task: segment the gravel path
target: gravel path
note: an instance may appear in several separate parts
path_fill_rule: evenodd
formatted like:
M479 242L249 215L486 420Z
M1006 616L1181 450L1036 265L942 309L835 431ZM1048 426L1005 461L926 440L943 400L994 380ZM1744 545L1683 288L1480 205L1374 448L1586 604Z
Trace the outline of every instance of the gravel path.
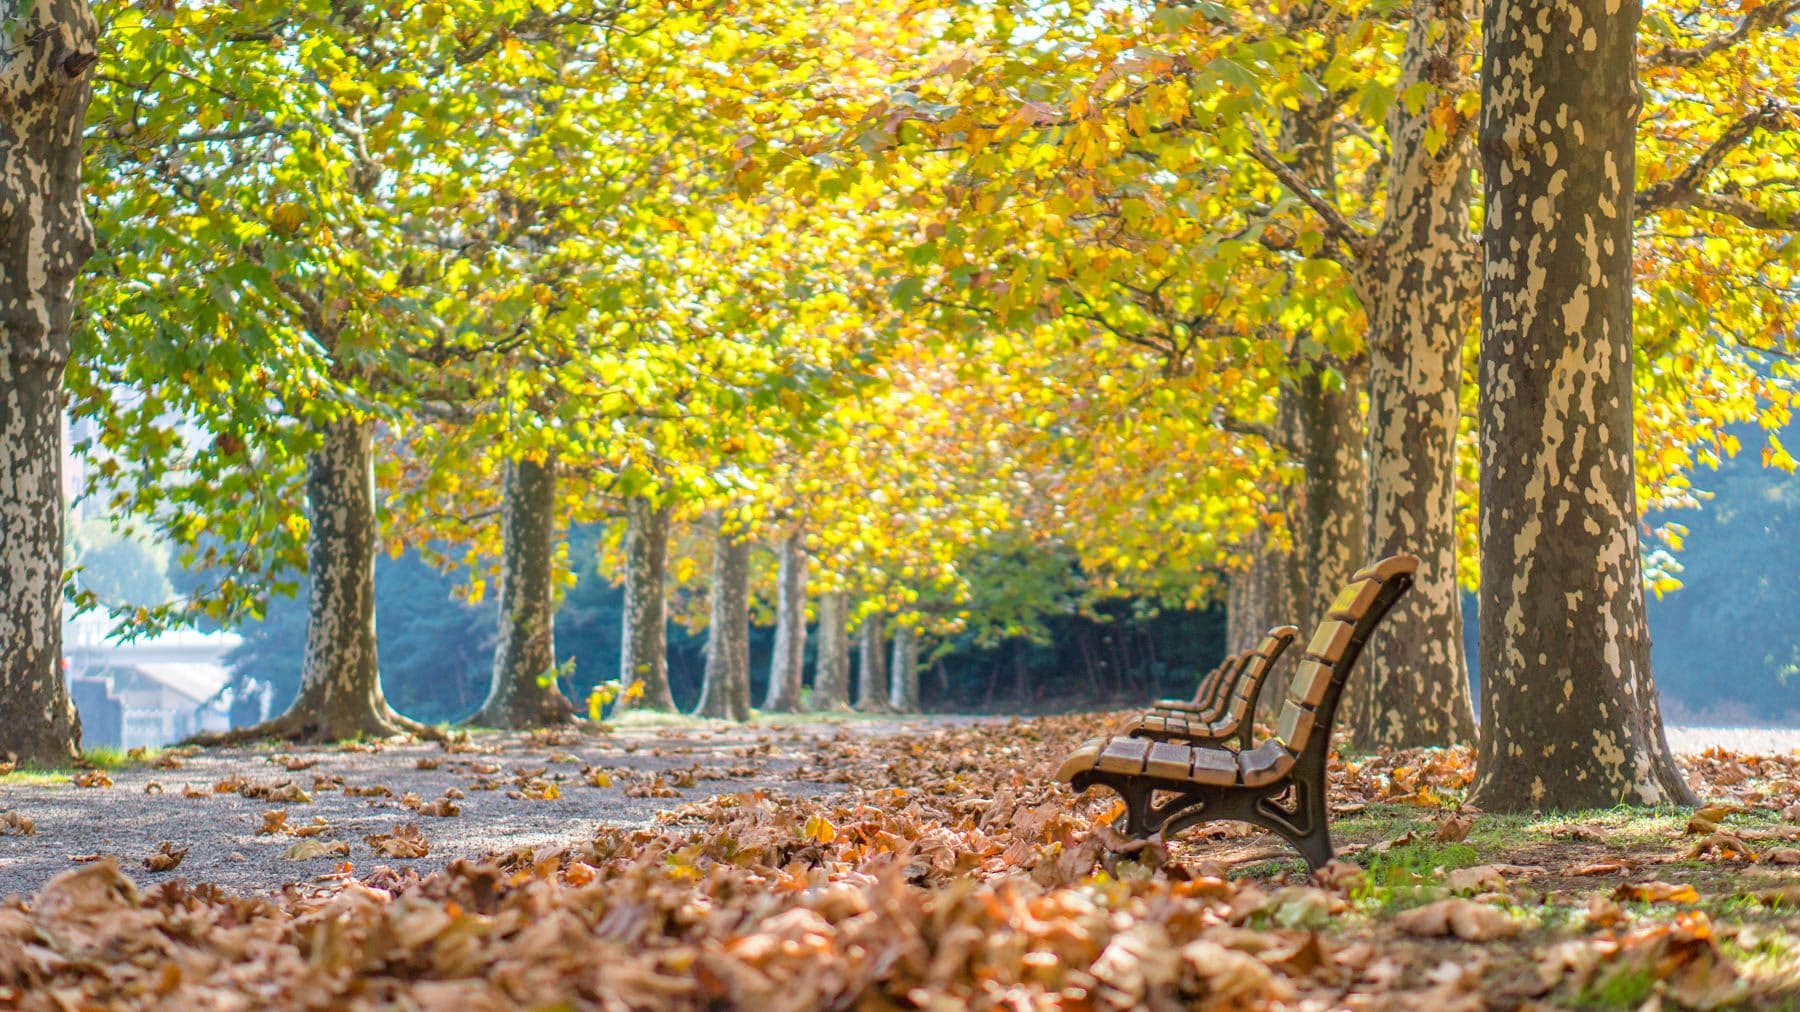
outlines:
M920 731L970 718L938 718L903 722L859 720L673 728L642 726L551 737L487 733L451 750L432 743L381 746L377 752L322 747L217 749L175 759L177 767L138 766L110 772L111 787L21 783L0 784L0 815L15 812L36 824L33 835L6 835L0 825L0 897L29 894L84 855L110 855L144 887L182 877L245 892L267 891L333 874L348 860L359 875L382 863L428 873L454 860L496 851L558 845L585 839L599 826L646 826L662 811L717 794L764 790L807 796L841 788L796 778L829 738ZM1752 753L1800 750L1800 729L1673 727L1667 733L1676 752L1696 752L1713 746ZM409 860L378 855L365 837L416 824L430 847L427 856ZM322 818L327 828L313 837L258 833L274 810L286 810L286 827L305 827ZM151 871L143 863L166 841L188 850L183 862L168 871ZM349 854L289 858L290 849L312 843L347 845ZM456 816L435 816L416 810L444 799L460 811Z
M53 875L75 866L78 856L110 855L144 887L182 877L245 892L272 890L334 873L347 860L359 875L381 863L429 873L456 859L522 847L540 847L588 839L598 825L646 826L662 811L718 794L768 789L806 796L842 788L794 779L797 772L815 760L820 742L836 735L890 735L924 723L854 721L691 728L628 727L609 733L570 733L549 738L484 733L457 752L434 743L381 745L379 751L286 747L214 749L181 758L170 768L143 765L110 771L111 787L79 787L66 783L0 783L0 815L13 811L35 822L33 835L0 835L0 897L32 893ZM388 833L414 823L429 843L429 854L411 861L379 856L364 837ZM287 827L304 827L321 818L329 827L315 837L258 833L273 810L285 810ZM151 872L144 863L165 840L188 850L184 861L169 871ZM290 847L344 843L350 854L289 859ZM460 814L436 817L416 810L446 797Z

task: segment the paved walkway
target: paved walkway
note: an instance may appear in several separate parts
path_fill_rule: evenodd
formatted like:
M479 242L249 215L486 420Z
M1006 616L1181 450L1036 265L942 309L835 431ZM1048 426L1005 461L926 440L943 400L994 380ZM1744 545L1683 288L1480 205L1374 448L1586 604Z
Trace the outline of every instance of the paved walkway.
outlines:
M716 794L763 790L809 795L839 788L801 775L832 772L819 766L825 738L901 733L973 718L943 717L905 721L860 719L675 728L634 727L549 740L513 734L479 736L474 751L450 752L435 744L389 745L376 752L294 748L216 749L183 759L173 768L142 766L112 772L112 786L80 788L69 784L0 784L0 814L15 812L35 822L35 835L0 835L0 897L31 893L82 855L111 855L144 887L181 877L254 893L331 874L346 860L359 875L381 863L428 873L454 860L512 848L554 846L585 839L599 826L645 826L660 812ZM1800 729L1669 728L1670 745L1680 753L1714 747L1753 752L1800 751ZM429 855L411 861L379 856L365 838L414 823L429 843ZM285 809L287 826L306 826L321 818L328 827L315 837L259 833L268 812ZM154 873L143 864L165 840L189 851L180 866ZM284 855L304 840L347 845L349 853L295 859ZM436 817L416 810L447 797L460 814Z

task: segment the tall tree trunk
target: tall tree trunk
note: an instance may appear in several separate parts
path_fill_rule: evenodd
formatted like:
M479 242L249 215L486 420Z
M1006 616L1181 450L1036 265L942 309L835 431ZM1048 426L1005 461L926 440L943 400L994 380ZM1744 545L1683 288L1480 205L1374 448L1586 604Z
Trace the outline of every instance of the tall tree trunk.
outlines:
M763 709L768 712L796 712L800 709L804 670L804 654L806 634L806 573L807 561L801 533L795 531L782 542L777 577L777 625L767 692Z
M695 712L697 716L744 721L751 717L748 650L749 610L750 543L746 531L731 528L725 521L716 539L710 596L710 615L702 692Z
M96 59L96 23L83 0L0 1L0 208L0 751L42 765L65 766L79 754L80 726L62 670L61 609L64 501L61 429L62 392L76 277L93 250L92 229L83 212L81 190L83 129L91 92L89 69Z
M557 686L554 629L555 600L556 466L553 458L541 462L523 458L506 461L504 479L502 564L500 581L499 634L487 700L469 723L501 728L526 728L568 723L574 716L574 707Z
M840 711L849 709L849 683L850 657L848 627L848 597L843 591L832 591L820 596L818 608L818 629L815 666L815 680L809 707L814 711Z
M671 693L667 665L665 582L671 506L654 504L643 498L627 499L627 524L625 536L625 570L620 685L628 687L634 682L642 683L642 696L635 706L670 713L676 709Z
M1338 590L1363 563L1365 465L1363 455L1363 415L1359 395L1364 383L1362 372L1354 363L1336 363L1344 382L1330 385L1320 371L1301 378L1296 404L1303 447L1303 522L1297 538L1301 546L1300 568L1291 578L1296 589L1292 622L1309 631L1319 621Z
M1422 559L1416 584L1376 630L1348 716L1356 747L1447 745L1475 740L1457 575L1454 487L1463 344L1469 323L1475 262L1470 226L1469 127L1450 109L1467 84L1469 20L1463 0L1414 0L1398 89L1403 91L1422 83L1434 89L1416 114L1397 101L1388 119L1391 145L1386 221L1370 252L1358 265L1357 285L1369 322L1367 558L1373 560L1402 552ZM1427 144L1427 130L1451 124L1435 154Z
M860 649L859 669L860 673L856 709L863 712L888 712L890 686L886 663L885 616L880 612L874 612L865 619L859 631Z
M1271 626L1292 623L1309 630L1344 580L1359 566L1363 542L1363 423L1360 400L1366 369L1362 363L1325 354L1305 363L1281 390L1276 427L1302 467L1300 485L1282 492L1294 550L1285 556L1263 550L1254 561L1254 603L1262 614L1248 625L1238 623L1246 650ZM1329 199L1335 199L1335 170L1330 124L1335 109L1328 103L1306 103L1281 115L1280 132L1287 163L1308 187ZM1288 20L1298 30L1313 29L1328 10L1320 3L1293 7ZM1272 703L1281 698L1295 661L1287 659L1272 672L1261 698Z
M1479 620L1483 701L1475 803L1492 812L1694 802L1666 743L1652 672L1642 584L1633 452L1632 326L1634 158L1637 109L1635 46L1640 7L1636 0L1562 0L1552 3L1491 3L1485 13L1480 139L1485 165L1483 324L1480 361L1482 556Z
M1341 585L1362 563L1364 465L1362 451L1361 373L1355 364L1327 360L1338 372L1341 382L1330 382L1319 368L1296 378L1292 389L1284 389L1279 422L1300 455L1302 477L1298 487L1286 491L1294 550L1286 554L1264 552L1256 559L1257 601L1264 610L1247 650L1272 626L1295 623L1308 635ZM1297 651L1272 669L1260 698L1271 711L1281 698L1299 656Z
M373 568L377 549L372 421L341 417L321 427L322 444L307 458L306 494L309 535L308 617L300 689L287 711L264 724L194 737L194 741L217 743L276 738L310 742L334 741L356 737L384 737L404 733L436 734L435 730L397 714L386 701L379 681Z
M890 668L890 707L898 713L919 713L920 707L919 637L916 627L902 623L896 626L892 640L892 662Z

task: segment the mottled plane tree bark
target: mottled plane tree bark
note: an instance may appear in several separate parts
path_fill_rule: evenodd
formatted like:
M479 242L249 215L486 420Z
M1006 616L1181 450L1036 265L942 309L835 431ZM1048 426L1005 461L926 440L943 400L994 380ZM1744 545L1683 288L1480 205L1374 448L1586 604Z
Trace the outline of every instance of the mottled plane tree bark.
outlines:
M749 674L749 591L751 543L746 532L722 520L715 544L710 591L710 610L703 685L695 716L743 721L751 717Z
M632 705L660 712L676 711L668 677L665 586L671 507L640 497L627 499L624 543L625 567L620 684L627 688L635 682L642 684L642 696Z
M1694 802L1666 743L1652 672L1641 572L1633 449L1632 319L1635 129L1640 100L1634 59L1640 6L1633 0L1490 3L1485 14L1480 144L1484 163L1484 193L1480 445L1481 538L1480 645L1483 703L1474 802L1488 811L1512 811Z
M1366 358L1345 367L1367 383L1366 442L1335 473L1356 484L1323 491L1329 497L1355 490L1357 522L1335 522L1327 506L1309 501L1304 508L1325 518L1297 532L1297 538L1319 537L1324 543L1309 552L1308 597L1292 620L1307 629L1343 578L1364 561L1404 551L1424 559L1418 585L1387 619L1368 656L1366 672L1350 684L1345 719L1360 744L1429 745L1467 741L1474 733L1455 567L1454 475L1461 351L1472 305L1475 251L1469 220L1468 126L1458 119L1457 99L1467 84L1469 16L1462 0L1412 0L1399 88L1427 85L1429 97L1417 108L1397 101L1388 121L1386 217L1374 233L1355 225L1341 212L1330 186L1328 107L1310 118L1288 112L1280 152L1259 148L1255 157L1312 210L1329 241L1319 255L1337 261L1347 273L1369 323ZM1301 402L1301 420L1317 432L1341 425L1345 404ZM1347 549L1348 565L1317 566L1332 546ZM1447 125L1441 146L1426 143L1427 130Z
M378 544L372 420L343 417L319 425L321 443L307 458L305 488L308 529L308 613L300 689L284 713L263 723L220 733L196 735L192 741L215 744L275 738L307 742L333 741L359 737L385 737L406 733L441 736L435 729L399 715L387 702L380 683L376 632L374 567Z
M802 534L796 531L789 534L781 543L777 577L777 622L769 679L763 709L768 712L798 712L801 706L807 621L806 608L806 575L807 561Z
M556 664L554 635L557 483L555 458L539 461L523 458L506 461L503 481L502 550L499 603L499 633L488 696L480 710L468 722L488 727L529 728L568 723L574 718L574 706L560 690L555 680Z
M844 591L832 591L822 595L818 602L817 639L814 684L809 707L811 711L841 711L849 709L850 650L848 628L848 597Z
M918 629L911 624L897 623L892 640L892 661L889 672L890 684L890 706L897 713L918 713L920 709L920 684L919 673L920 647Z
M1427 85L1430 97L1416 109L1398 101L1390 112L1386 218L1357 263L1355 282L1368 319L1369 375L1366 555L1369 561L1406 552L1422 559L1414 588L1390 613L1372 639L1350 720L1353 743L1360 748L1429 746L1471 742L1475 737L1457 572L1455 485L1463 349L1478 289L1477 250L1471 227L1471 124L1457 112L1457 98L1470 84L1470 19L1465 0L1414 0L1397 90ZM1435 128L1443 135L1434 146L1428 139Z
M865 618L859 629L859 678L856 707L857 711L880 713L889 711L890 684L887 668L885 624L885 616L880 612L874 612Z
M63 554L62 406L75 278L93 251L93 232L81 206L82 136L92 90L91 69L97 59L95 19L83 0L0 0L0 752L45 765L65 765L79 753L80 725L63 675L61 643Z

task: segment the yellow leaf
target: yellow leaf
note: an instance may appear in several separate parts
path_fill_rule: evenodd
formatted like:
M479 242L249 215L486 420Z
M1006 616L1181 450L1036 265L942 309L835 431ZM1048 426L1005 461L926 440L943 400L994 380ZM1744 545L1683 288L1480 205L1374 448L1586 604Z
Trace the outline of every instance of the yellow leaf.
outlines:
M805 839L820 843L831 843L837 838L838 832L835 826L822 815L816 814L809 817L806 822L803 835Z

